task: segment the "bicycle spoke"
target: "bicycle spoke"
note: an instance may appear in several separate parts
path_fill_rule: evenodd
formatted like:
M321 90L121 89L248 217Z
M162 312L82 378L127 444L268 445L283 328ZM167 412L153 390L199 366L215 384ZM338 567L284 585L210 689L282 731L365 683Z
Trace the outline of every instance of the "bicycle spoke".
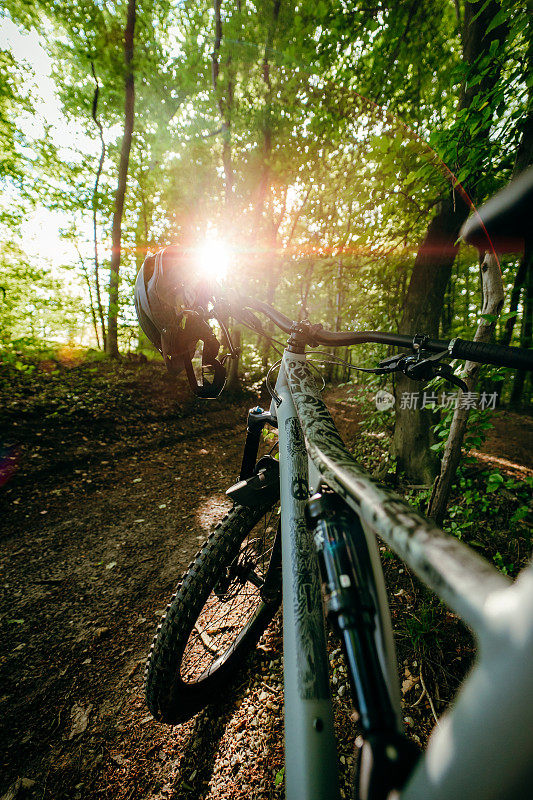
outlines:
M218 656L219 654L213 644L210 636L205 630L201 628L198 622L194 626L197 632L202 643L208 652Z
M273 511L266 515L256 526L243 543L235 561L228 569L229 584L222 594L211 593L200 614L185 648L181 665L181 677L186 682L195 681L208 672L211 666L228 652L262 602L260 593L273 551L273 544L277 527L278 515Z

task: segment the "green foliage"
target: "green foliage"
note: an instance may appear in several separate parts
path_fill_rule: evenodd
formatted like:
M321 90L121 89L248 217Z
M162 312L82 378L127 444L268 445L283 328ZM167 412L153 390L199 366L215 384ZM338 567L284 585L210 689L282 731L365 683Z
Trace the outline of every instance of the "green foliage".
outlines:
M404 616L401 625L405 630L405 634L409 637L412 649L419 657L430 654L438 641L440 628L442 623L442 607L433 600L429 600L421 604L415 613Z
M512 563L507 565L504 560L500 552L498 551L493 555L493 560L495 564L502 573L506 575L513 570L514 566Z
M146 252L175 241L199 242L213 228L235 246L231 277L239 288L274 302L292 317L305 316L329 326L396 329L415 256L429 220L453 181L442 158L461 181L476 170L476 195L480 198L507 180L528 106L526 52L531 36L524 3L503 2L492 31L502 20L510 31L504 42L491 42L489 55L471 62L463 57L461 27L450 2L401 4L375 9L354 0L340 5L284 2L270 42L272 3L224 5L216 92L212 86L213 5L205 0L182 4L143 2L138 3L135 50L136 115L123 229L122 277L119 294L122 346L133 350L136 324L132 303L132 282ZM90 305L97 310L91 218L96 214L101 286L107 286L110 232L123 114L122 39L126 2L105 6L95 0L21 3L9 0L6 9L18 26L41 28L64 118L46 121L43 135L31 142L31 153L20 135L6 125L6 170L15 175L23 162L31 165L33 179L24 183L28 202L44 204L68 217L64 235L76 243L80 254L73 262L84 319L76 322L92 339ZM476 253L463 247L447 294L441 327L444 336L472 335L480 302ZM0 87L0 117L20 113L23 100L17 93L22 66L7 52ZM251 334L243 333L243 363L247 380L257 381L271 355ZM92 117L97 77L99 87L97 113L107 150L98 191L93 188L101 151L100 132ZM229 143L234 185L229 201L222 162ZM507 290L513 281L516 262L508 261L503 272ZM68 124L77 134L68 147L58 128ZM475 95L468 108L458 107L458 97L467 89ZM486 76L499 71L499 77L489 92Z
M281 786L284 780L285 767L282 767L276 774L274 780L274 786L276 787Z
M68 339L74 341L85 324L85 310L78 297L69 295L65 288L65 280L60 277L52 277L46 269L29 263L24 253L17 247L4 245L0 250L0 272L1 276L0 305L0 315L2 323L0 327L0 350L12 349L27 352L47 341L54 338L59 330L66 334Z

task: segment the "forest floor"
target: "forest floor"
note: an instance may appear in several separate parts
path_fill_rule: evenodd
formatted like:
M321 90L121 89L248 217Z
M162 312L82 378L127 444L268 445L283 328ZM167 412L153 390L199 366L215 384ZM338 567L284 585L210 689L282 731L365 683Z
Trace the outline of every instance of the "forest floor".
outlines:
M67 366L47 362L32 372L0 372L0 486L0 592L2 650L0 656L0 798L149 800L188 798L273 798L283 796L283 709L280 622L277 618L233 687L222 700L183 726L164 727L154 722L144 704L142 686L144 664L157 622L183 570L228 504L224 492L238 474L247 409L262 399L253 394L234 402L227 398L202 404L190 400L185 386L174 387L160 364L105 363ZM386 548L382 547L398 641L406 726L416 741L424 741L432 725L433 710L442 711L472 659L472 642L451 614L427 602L424 592ZM493 413L494 427L472 470L498 469L508 480L533 475L533 418L501 411ZM343 777L350 772L356 730L340 651L332 640L333 693ZM359 411L347 388L329 391L328 400L341 432L350 444L358 433ZM498 514L488 511L496 540L487 553L507 564L510 557L501 545L518 502L511 488L498 501ZM520 522L519 552L509 569L511 573L528 552L526 527Z

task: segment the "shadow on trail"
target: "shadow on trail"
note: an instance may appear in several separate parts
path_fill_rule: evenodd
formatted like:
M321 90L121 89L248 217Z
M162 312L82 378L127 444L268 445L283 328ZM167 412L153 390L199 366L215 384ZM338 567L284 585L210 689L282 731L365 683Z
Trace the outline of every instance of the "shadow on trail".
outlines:
M253 775L262 774L269 789L258 790L258 797L279 796L274 787L274 778L282 763L283 721L282 708L276 713L269 712L257 695L266 681L265 671L273 658L277 658L281 648L279 621L267 635L269 641L250 654L233 683L226 689L224 701L210 706L198 714L185 738L180 744L180 757L169 800L199 800L203 798L248 797L249 793L245 787L250 785ZM255 733L250 730L250 722L255 716L257 721ZM261 714L260 723L257 714Z
M232 697L231 701L212 705L198 714L194 721L193 726L183 745L178 769L174 780L171 794L168 800L182 800L194 798L201 798L207 791L217 758L219 746L230 720L235 712L238 701L243 696L247 681L241 683L237 694L230 690L228 694Z

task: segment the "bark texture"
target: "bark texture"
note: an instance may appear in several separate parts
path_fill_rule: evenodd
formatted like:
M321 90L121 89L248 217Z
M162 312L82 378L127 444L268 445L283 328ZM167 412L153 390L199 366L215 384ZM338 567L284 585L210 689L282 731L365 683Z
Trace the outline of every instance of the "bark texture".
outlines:
M91 64L91 69L95 84L92 107L92 117L98 129L101 147L99 161L93 191L92 205L94 254L94 270L96 297L97 306L102 335L103 350L106 350L106 337L107 335L101 293L99 271L98 240L97 223L98 201L98 195L99 183L103 167L106 151L102 125L98 117L98 101L100 88L93 61Z
M113 357L118 357L118 339L117 335L119 274L121 258L122 221L127 183L128 169L134 123L134 110L135 96L133 62L134 44L134 35L136 16L136 0L128 0L127 15L124 42L125 88L124 134L122 139L117 190L115 197L115 205L112 224L112 251L110 269L109 292L108 325L106 344L106 352Z
M517 270L511 295L509 312L512 316L507 319L503 336L501 340L502 344L509 345L511 341L516 321L516 314L528 270L533 269L533 255L530 249L521 259ZM513 179L517 177L533 163L533 87L530 87L528 98L530 109L525 119L519 144L517 151L513 173ZM533 35L531 35L527 55L527 62L530 72L533 67ZM529 25L533 30L533 21Z
M526 249L524 256L525 268L525 286L523 302L524 307L522 320L520 340L520 347L527 349L531 349L533 342L533 248L531 244ZM526 381L528 374L523 370L518 370L515 375L511 397L511 403L516 406L522 402L523 394Z
M461 456L461 450L470 412L467 402L462 408L463 392L460 391L443 457L440 474L434 485L428 511L429 515L441 525L445 513L451 488ZM481 314L489 315L496 317L500 314L504 298L503 285L498 259L492 254L487 254L481 266L482 300ZM481 366L475 362L466 362L462 377L468 388L468 392L473 392ZM497 320L488 323L482 316L473 341L490 342Z
M222 157L225 180L225 203L227 208L231 207L234 188L234 173L232 160L231 137L231 125L230 118L233 101L233 81L228 78L226 99L220 93L218 82L219 70L219 57L222 40L221 0L214 0L215 26L215 38L211 61L212 84L216 99L221 121L221 131L223 139L223 148Z
M411 334L424 333L436 338L442 313L445 293L458 248L457 241L460 229L469 212L469 204L463 195L452 190L451 194L441 202L436 214L429 224L426 235L415 260L399 329L400 333ZM394 440L394 451L398 466L413 483L431 484L438 472L438 459L429 448L432 442L432 411L425 409L400 408L402 393L414 391L416 385L402 374L395 382L396 410ZM500 26L486 34L489 24L501 7L493 0L486 5L480 1L466 4L462 39L464 61L471 66L484 56L490 58L490 46L493 41L500 41L506 36L507 28ZM499 77L499 68L487 71L479 84L463 87L458 104L458 111L469 108L476 94L489 95ZM488 137L491 123L490 117L479 130L475 137ZM471 197L475 195L476 176L474 169L467 183Z

